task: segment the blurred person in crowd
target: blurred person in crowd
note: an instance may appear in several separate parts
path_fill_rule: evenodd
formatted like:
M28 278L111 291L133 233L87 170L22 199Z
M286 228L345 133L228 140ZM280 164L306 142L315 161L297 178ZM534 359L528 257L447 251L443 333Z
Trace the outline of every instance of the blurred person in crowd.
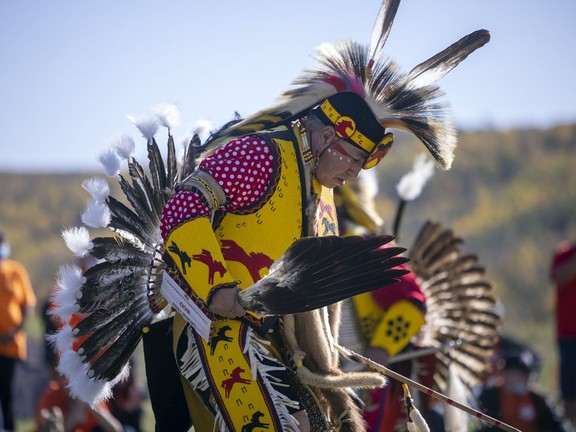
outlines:
M550 271L550 277L555 289L555 306L556 334L559 351L560 372L559 376L561 397L563 401L565 413L576 429L576 319L573 312L576 307L576 244L565 241L559 244L554 253Z
M114 417L110 411L109 402L102 402L92 407L85 403L73 397L66 386L65 378L55 373L52 379L39 397L36 408L36 432L50 432L54 431L63 432L123 432L123 427L119 420Z
M0 229L0 399L2 411L3 429L7 431L14 431L13 397L12 390L16 361L26 360L26 335L24 327L27 319L36 303L36 298L32 288L28 272L22 264L10 258L10 244L4 233Z
M532 350L525 347L514 347L502 353L501 370L493 385L485 387L481 392L478 398L479 407L484 413L512 426L517 428L523 432L573 432L573 429L567 420L561 414L543 391L537 388L535 380L540 368L540 359ZM490 432L500 430L496 427L482 424L476 431L481 432Z

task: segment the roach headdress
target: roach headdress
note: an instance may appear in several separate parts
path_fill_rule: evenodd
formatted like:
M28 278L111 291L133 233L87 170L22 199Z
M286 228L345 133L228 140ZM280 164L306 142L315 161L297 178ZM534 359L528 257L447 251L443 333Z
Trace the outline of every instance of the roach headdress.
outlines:
M449 107L443 99L444 93L434 84L454 68L471 53L488 42L490 38L488 30L478 30L467 35L406 73L401 72L395 62L383 56L383 50L401 0L384 0L374 25L369 44L365 45L350 41L344 41L333 44L326 43L318 47L316 57L318 66L305 72L293 81L295 87L282 94L276 104L218 132L209 139L210 146L218 146L227 142L230 138L265 129L306 115L310 109L319 108L328 124L338 126L344 117L351 118L361 133L363 124L370 142L359 146L371 154L365 162L365 168L376 166L392 145L392 135L383 133L385 128L396 128L411 132L424 144L442 171L450 168L456 143L456 135L449 116ZM345 113L333 108L333 97L340 93L352 93L364 102L366 108L350 109ZM355 130L344 128L344 138L358 146L358 140L352 140Z

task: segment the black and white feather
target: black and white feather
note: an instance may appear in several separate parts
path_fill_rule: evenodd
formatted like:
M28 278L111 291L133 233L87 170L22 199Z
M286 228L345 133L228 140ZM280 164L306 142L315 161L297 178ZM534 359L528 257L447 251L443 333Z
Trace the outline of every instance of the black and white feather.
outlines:
M392 236L381 235L366 239L360 236L338 237L306 237L296 241L272 266L268 275L250 287L240 292L239 301L244 308L265 315L283 315L308 311L332 304L361 293L384 287L397 281L398 277L408 272L406 270L394 268L406 262L407 258L398 256L406 250L400 247L383 247L393 240Z

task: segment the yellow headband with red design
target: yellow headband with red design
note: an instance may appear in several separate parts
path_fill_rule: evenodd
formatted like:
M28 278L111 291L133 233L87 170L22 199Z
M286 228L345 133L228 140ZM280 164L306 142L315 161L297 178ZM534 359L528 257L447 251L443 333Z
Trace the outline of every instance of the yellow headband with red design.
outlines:
M363 169L368 169L376 166L387 153L393 143L394 139L392 133L386 133L382 139L377 144L357 129L356 123L351 117L341 115L327 98L321 103L319 107L322 112L334 126L335 131L338 136L355 145L368 153L363 165Z

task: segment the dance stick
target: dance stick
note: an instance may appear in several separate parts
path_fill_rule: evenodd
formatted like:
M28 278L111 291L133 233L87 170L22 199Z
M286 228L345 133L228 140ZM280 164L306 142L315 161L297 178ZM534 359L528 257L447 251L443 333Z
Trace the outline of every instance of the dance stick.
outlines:
M449 405L458 408L483 421L502 430L510 432L522 432L513 427L494 418L480 412L468 406L451 399L444 395L389 369L380 364L365 357L342 346L337 345L338 350L346 357L352 360L365 365L385 375L409 386L417 390Z
M387 364L390 364L413 359L426 355L435 353L440 351L445 352L449 350L459 346L463 344L462 339L458 339L444 344L438 347L433 347L421 348L411 351L399 354L390 358Z

